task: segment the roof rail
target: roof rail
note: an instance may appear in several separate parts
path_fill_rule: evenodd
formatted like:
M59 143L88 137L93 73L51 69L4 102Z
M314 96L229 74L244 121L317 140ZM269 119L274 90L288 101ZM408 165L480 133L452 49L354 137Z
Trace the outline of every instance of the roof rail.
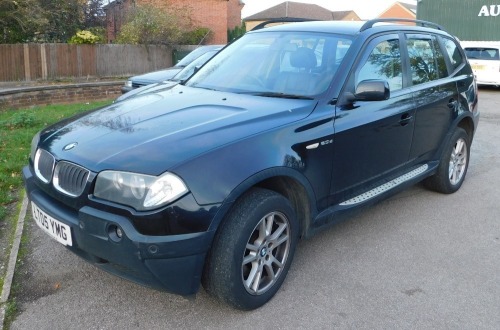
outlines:
M431 27L440 30L444 30L443 27L435 23L430 22L422 20L407 19L401 18L377 18L375 19L369 20L361 27L360 32L361 32L373 27L374 24L384 22L408 22L415 23L423 27Z
M278 23L288 23L299 22L318 21L314 19L301 18L285 17L281 17L283 18L276 18L265 21L257 25L249 31L251 31L258 30L264 28L269 24Z

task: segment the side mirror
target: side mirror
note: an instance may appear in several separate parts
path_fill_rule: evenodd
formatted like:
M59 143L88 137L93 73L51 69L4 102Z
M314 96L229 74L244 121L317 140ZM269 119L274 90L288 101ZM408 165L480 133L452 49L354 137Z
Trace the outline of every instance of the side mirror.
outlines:
M384 80L363 80L356 86L356 90L354 95L356 100L363 101L379 101L386 100L390 98L390 88L388 82Z

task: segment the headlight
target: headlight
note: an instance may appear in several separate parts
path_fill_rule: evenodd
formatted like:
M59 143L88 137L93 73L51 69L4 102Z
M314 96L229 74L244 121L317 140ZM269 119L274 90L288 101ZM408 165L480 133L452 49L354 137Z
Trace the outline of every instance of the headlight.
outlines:
M106 200L130 206L139 211L154 209L174 201L189 191L183 181L177 176L168 172L158 177L127 172L113 171L104 171L98 174L94 191L94 196Z
M131 80L127 80L125 83L125 87L130 87L131 89L132 85L132 81Z
M32 139L31 143L30 156L31 159L34 163L35 156L39 141L40 141L40 132L39 132L35 134L35 135Z

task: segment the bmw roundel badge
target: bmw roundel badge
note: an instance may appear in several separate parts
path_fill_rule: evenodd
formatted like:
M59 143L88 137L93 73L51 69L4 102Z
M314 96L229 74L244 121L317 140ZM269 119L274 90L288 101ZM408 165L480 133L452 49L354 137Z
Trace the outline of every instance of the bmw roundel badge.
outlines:
M68 151L72 149L77 146L78 143L76 142L74 142L69 144L65 146L64 145L63 151Z

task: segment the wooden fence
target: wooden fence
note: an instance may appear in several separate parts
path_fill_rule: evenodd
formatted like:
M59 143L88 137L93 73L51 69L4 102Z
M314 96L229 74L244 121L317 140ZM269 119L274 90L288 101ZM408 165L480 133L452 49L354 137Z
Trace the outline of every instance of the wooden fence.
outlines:
M161 69L172 66L174 49L165 46L143 45L123 45L113 44L91 45L49 44L0 44L0 81L21 81L52 80L69 78L110 77L124 77ZM191 50L193 46L179 46L177 50Z

